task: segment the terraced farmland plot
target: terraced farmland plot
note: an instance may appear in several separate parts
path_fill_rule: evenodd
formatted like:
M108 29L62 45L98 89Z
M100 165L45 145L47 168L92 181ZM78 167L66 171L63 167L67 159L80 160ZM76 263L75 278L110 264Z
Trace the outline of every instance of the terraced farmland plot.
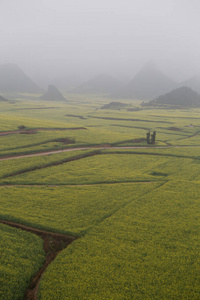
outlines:
M132 154L153 155L161 156L166 157L188 158L194 159L198 159L200 158L200 154L199 147L178 147L166 147L158 146L160 147L155 147L143 148L135 149L127 148L125 149L121 148L109 149L105 149L101 152L103 153L128 154Z
M74 136L70 129L65 131L66 130L44 130L39 131L35 130L35 134L23 134L17 133L12 135L0 136L1 145L0 148L0 156L6 156L27 153L41 152L41 151L61 149L67 147L72 147L75 143ZM76 131L81 131L85 129L79 129Z
M159 158L151 156L149 157L138 155L115 155L117 154L110 155L99 155L64 164L59 166L55 166L19 175L13 177L5 178L1 183L24 184L82 184L107 183L118 182L141 181L146 181L155 180L155 176L151 176L150 171L153 166L163 163L168 160L164 157Z
M40 299L65 299L66 295L70 299L195 299L199 299L200 262L199 257L200 239L200 202L199 198L200 184L193 183L187 184L182 182L174 181L165 184L138 198L133 197L131 202L88 232L86 236L78 240L60 254L48 269L44 276L40 286Z
M44 112L42 112L43 118L38 118L38 114L34 117L30 115L31 111L29 110L28 109L27 114L25 117L21 112L17 113L17 110L13 109L14 110L5 113L1 113L0 126L0 132L8 131L13 130L18 130L18 126L24 125L28 128L61 128L65 128L76 127L76 125L72 123L68 123L65 119L65 122L58 121L53 119L51 119L54 112L51 113L47 119L44 119Z
M11 299L15 300L19 299L23 299L30 282L32 278L42 265L45 258L45 254L43 248L43 242L40 238L33 234L24 231L19 229L15 229L5 225L0 224L0 300L6 300Z
M195 127L188 127L193 122L195 126L200 125L196 114L192 110L186 111L182 111L182 115L186 117L181 117L176 120L176 113L171 117L173 113L169 111L164 112L160 110L152 112L147 110L136 112L127 112L109 111L103 112L100 110L94 110L94 103L87 106L80 104L79 108L74 104L60 104L54 109L49 109L47 113L44 109L33 109L39 106L42 108L53 104L46 103L44 104L29 102L25 105L19 102L9 111L10 115L6 111L7 115L3 114L0 123L0 128L2 131L9 130L17 130L18 126L23 125L29 128L67 128L79 126L88 128L88 131L65 132L67 133L47 132L40 132L34 135L29 136L19 135L6 138L1 137L1 155L5 155L8 150L10 154L19 153L23 150L24 152L35 151L51 148L61 146L51 141L57 137L68 137L74 139L77 145L112 143L116 143L139 138L145 138L148 130L157 130L157 144L161 144L166 141L175 145L177 140L191 136L199 129ZM66 117L71 113L77 115L82 114L82 109L84 109L84 119ZM171 127L180 129L180 131L171 131L167 129ZM200 145L197 139L194 144ZM184 144L184 140L177 143ZM191 113L191 119L187 116ZM91 110L93 113L86 113ZM177 117L181 115L177 112ZM14 152L14 147L17 150ZM26 105L28 109L26 111Z
M47 154L43 156L23 157L16 159L4 160L0 161L0 167L1 171L0 178L5 178L22 173L27 172L33 171L35 169L46 168L44 167L61 164L70 159L75 158L77 159L85 155L88 155L95 151L87 150L76 150L78 151L68 152L62 152L54 154L53 153Z
M17 222L41 229L70 234L75 235L83 235L92 227L101 222L134 198L136 198L154 188L158 184L152 183L145 184L141 183L135 183L133 184L105 185L65 187L0 187L1 199L1 211L0 218L3 219Z
M0 136L0 156L14 155L26 153L31 153L66 148L91 145L97 145L118 143L135 138L145 137L144 136L136 132L133 134L124 131L120 132L113 132L112 130L100 128L93 128L85 129L80 126L80 129L74 130L58 130L60 129L52 130L54 129L37 131L37 128L35 134L22 134L18 133L11 135L4 136ZM65 143L65 139L70 141Z
M47 156L12 159L0 162L0 203L0 218L16 222L49 231L71 234L79 238L59 254L56 259L47 269L40 283L38 300L89 299L199 299L199 233L200 224L199 193L200 189L199 148L199 109L166 110L156 109L143 109L137 112L117 111L101 111L100 107L107 102L107 98L102 99L72 96L70 103L61 104L47 103L19 101L14 104L0 104L1 108L0 131L17 130L21 124L31 129L42 128L46 130L29 135L16 134L1 137L0 156L36 152L84 145L95 145L93 150L54 154ZM134 144L131 140L145 138L148 130L156 130L156 145L147 149L116 149L98 150L97 146L105 144L116 145L146 145L145 141ZM192 145L198 147L158 149L154 146L169 145ZM94 151L96 155L69 162L64 161L79 155L86 155ZM16 239L10 246L9 257L15 257L17 244ZM53 129L76 127L86 127L87 130L60 131ZM66 138L74 139L74 144L65 145L57 139ZM28 281L31 275L26 273L23 278L20 273L20 282ZM17 282L9 283L14 291ZM42 247L36 243L39 254ZM6 269L0 259L0 268ZM13 295L8 294L6 299L11 300ZM7 282L3 283L7 289ZM26 242L22 241L26 248Z
M186 158L168 158L167 162L162 163L159 165L152 167L151 174L156 177L159 176L166 176L167 181L179 180L183 180L190 181L197 180L200 175L200 173L199 162L195 160Z
M175 141L171 141L173 142L170 144L179 146L182 145L192 146L199 145L200 143L200 132L198 133L197 133L193 135L183 138L180 138Z
M18 175L5 178L0 181L2 184L9 183L7 184L48 185L68 185L72 184L75 185L86 184L109 183L142 181L145 182L149 181L184 180L195 180L200 174L199 165L195 160L188 158L175 157L156 155L151 151L151 155L134 153L130 154L113 154L115 153L96 155L91 157L87 157L76 161L69 162L56 166L52 166L42 169L28 172Z

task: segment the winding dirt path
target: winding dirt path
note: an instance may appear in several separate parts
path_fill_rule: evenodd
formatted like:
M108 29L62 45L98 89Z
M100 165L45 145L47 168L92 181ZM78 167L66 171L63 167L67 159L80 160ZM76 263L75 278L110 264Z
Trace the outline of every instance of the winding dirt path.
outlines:
M158 149L177 148L196 148L200 147L200 145L177 145L153 146L120 146L122 147L114 146L106 146L96 145L96 146L76 147L59 150L48 151L44 152L40 152L29 154L18 155L12 156L0 157L0 161L12 159L15 159L29 157L38 156L55 154L58 153L75 151L82 150L113 150L128 149Z
M61 251L77 238L77 237L60 234L41 230L10 221L0 220L0 223L13 227L21 229L35 234L39 236L43 239L43 247L45 251L46 255L46 258L44 263L41 269L35 274L27 291L24 299L27 300L37 300L37 294L39 286L39 283L43 274L48 266L55 258L58 254Z
M72 151L81 150L95 149L95 147L91 148L87 147L79 147L77 148L71 148L59 150L48 151L44 152L39 152L30 154L26 154L13 156L8 156L0 158L0 161L3 160L15 159L27 157L39 156L43 155L47 155L59 153Z

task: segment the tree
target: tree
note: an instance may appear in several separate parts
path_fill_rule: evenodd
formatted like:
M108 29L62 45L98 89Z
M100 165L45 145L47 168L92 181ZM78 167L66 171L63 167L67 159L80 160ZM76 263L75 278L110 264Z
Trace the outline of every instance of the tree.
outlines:
M156 131L153 131L152 135L150 131L148 133L147 131L146 138L147 144L155 144L156 136Z
M155 130L151 136L151 144L155 144L156 136L156 132Z
M147 132L146 137L147 144L150 144L150 132L151 131Z

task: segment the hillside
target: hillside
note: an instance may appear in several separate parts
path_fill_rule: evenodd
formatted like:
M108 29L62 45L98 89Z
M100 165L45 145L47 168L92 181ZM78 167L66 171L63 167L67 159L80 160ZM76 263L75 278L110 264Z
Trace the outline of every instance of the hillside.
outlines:
M17 65L13 64L2 64L4 65L0 65L0 91L3 92L13 92L32 93L39 93L43 90L32 81Z
M0 101L7 101L9 100L0 95Z
M127 98L134 99L149 100L153 99L158 96L174 89L177 85L176 83L164 74L158 69L157 69L155 65L151 63L145 65L143 69L142 69L138 72L133 80L132 80L126 85L123 88L112 94L112 97L119 98Z
M105 105L101 107L101 109L116 110L121 110L119 109L125 108L129 106L129 104L127 104L119 102L111 102L107 104L105 104Z
M185 86L192 88L193 90L200 94L200 74L198 75L196 75L183 82L182 85Z
M66 101L66 100L60 91L53 85L49 85L48 88L48 90L39 98L43 100L54 101Z
M102 93L111 93L115 91L118 87L122 85L120 81L113 77L106 74L102 74L97 76L96 76L91 79L87 81L81 85L70 91L70 92L75 93L91 94Z
M176 89L153 100L147 103L144 103L143 106L144 106L166 105L183 106L190 107L200 107L200 95L196 92L191 89L192 88L186 87L185 86Z

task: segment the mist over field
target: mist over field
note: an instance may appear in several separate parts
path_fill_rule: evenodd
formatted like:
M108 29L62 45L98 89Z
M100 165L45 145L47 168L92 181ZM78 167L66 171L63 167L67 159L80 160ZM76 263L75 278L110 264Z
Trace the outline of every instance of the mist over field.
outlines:
M131 80L147 61L152 61L174 81L183 81L200 72L199 10L200 4L197 0L150 0L143 0L139 1L133 0L104 0L100 1L88 0L37 0L33 1L21 0L0 0L0 7L1 16L0 21L1 42L0 53L0 64L9 63L14 63L21 67L37 84L44 85L58 82L74 86L99 74L105 73L114 76L118 79L124 81Z

